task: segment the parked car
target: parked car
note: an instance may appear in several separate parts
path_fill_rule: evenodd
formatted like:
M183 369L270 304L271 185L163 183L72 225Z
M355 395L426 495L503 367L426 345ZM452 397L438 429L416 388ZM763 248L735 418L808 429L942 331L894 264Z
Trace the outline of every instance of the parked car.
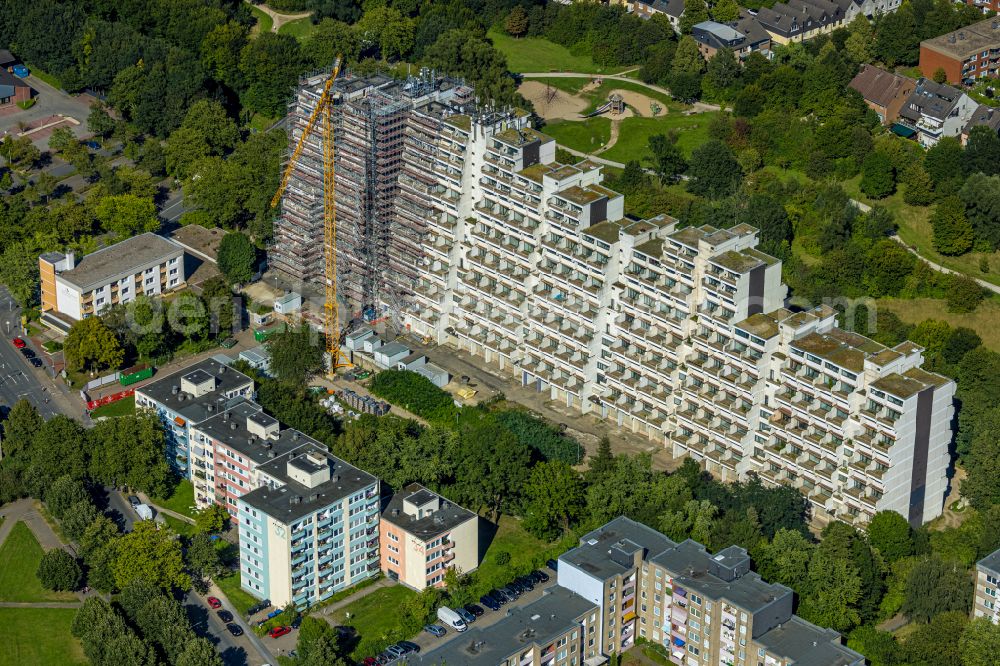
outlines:
M499 588L498 593L508 602L512 602L516 600L520 595L514 588L509 586Z
M29 69L23 65L20 64L12 66L12 70L15 75L21 78L26 78L30 73Z
M370 656L363 659L362 666L376 666L377 662L375 658Z
M514 579L508 583L506 587L515 592L519 596L524 593L528 591L527 587L522 584L518 579Z
M23 339L19 337L12 338L12 344L18 349L22 349L26 347L26 343Z
M290 624L291 629L299 629L302 621L302 614L296 616L296 617Z
M381 666L385 666L387 664L392 660L390 656L385 651L375 657L376 663Z
M463 632L467 630L468 626L464 618L456 611L446 606L442 606L437 609L437 618L442 624L459 632Z
M515 579L515 582L523 588L523 592L530 591L534 589L534 581L530 577L526 576L522 576Z
M386 648L384 652L388 654L392 659L396 659L400 657L406 653L404 649L399 647L398 645L391 645Z
M137 496L132 495L128 496L128 501L131 507L134 509L142 503Z
M219 345L226 349L230 349L237 344L237 339L230 337L225 338Z
M468 604L464 606L464 610L472 614L475 618L481 617L484 613L484 609L476 604Z
M540 570L534 570L530 575L535 579L536 583L544 583L549 582L550 578L547 574Z
M256 605L249 608L247 612L249 617L268 608L271 606L270 600L266 599Z
M29 359L35 357L35 354L33 350L27 347L22 347L20 351L24 357Z
M454 612L458 614L465 623L467 625L471 624L475 621L476 617L472 613L468 611L463 607L458 607L454 609Z
M218 609L222 607L222 604L220 600L211 596L207 598L208 605L213 609Z
M31 357L30 360L31 365L36 368L39 368L43 366L43 363L39 358L35 357Z
M436 637L441 637L445 636L447 632L445 628L435 624L426 625L423 629L426 632Z
M558 568L558 564L557 560L553 559L549 559L545 565L553 572L557 572Z
M221 620L225 623L229 623L233 621L233 615L230 611L223 609L217 610L217 614Z
M292 631L290 627L286 626L279 626L277 627L273 627L267 634L272 638L277 638L287 634Z
M241 636L244 633L241 627L238 625L230 623L226 625L227 630L235 637Z
M404 654L415 653L420 653L420 646L415 643L408 641L399 641L396 645L400 648L404 650Z
M482 604L491 610L496 611L500 610L502 604L497 599L490 595L483 595L479 600L481 604Z

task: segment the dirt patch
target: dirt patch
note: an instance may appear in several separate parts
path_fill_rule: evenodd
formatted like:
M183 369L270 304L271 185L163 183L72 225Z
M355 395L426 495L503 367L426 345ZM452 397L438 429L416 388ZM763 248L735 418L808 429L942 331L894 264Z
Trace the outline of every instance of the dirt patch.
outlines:
M646 95L634 91L618 89L614 89L609 92L609 98L611 94L617 94L621 96L626 105L630 107L635 115L642 117L662 116L666 111L662 103ZM653 111L654 107L659 110L654 114Z
M522 83L518 90L525 98L531 102L539 115L546 120L580 120L581 112L589 106L588 100L584 98L547 85L539 81L527 80Z

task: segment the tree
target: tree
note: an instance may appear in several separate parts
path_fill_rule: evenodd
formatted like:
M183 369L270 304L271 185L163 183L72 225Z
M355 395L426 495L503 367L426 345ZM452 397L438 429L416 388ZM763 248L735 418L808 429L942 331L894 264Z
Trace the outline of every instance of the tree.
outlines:
M63 529L66 534L72 541L79 542L85 533L87 529L98 517L100 513L88 498L77 502L68 508L65 512L61 524Z
M920 37L916 29L916 22L910 5L900 7L900 11L881 15L875 24L875 56L891 69L898 64L915 63L918 58L918 52Z
M797 613L808 621L843 632L855 627L862 620L855 606L862 596L861 581L856 570L846 558L837 558L823 549L817 548L810 559L806 581L806 585L809 591L802 597Z
M43 424L43 420L34 405L26 399L19 399L8 413L7 420L3 422L3 436L0 442L0 448L5 456L15 456L29 449L35 435Z
M1000 173L1000 138L996 131L986 126L976 126L971 129L965 146L964 157L965 172L969 174L980 173L987 175L995 175Z
M650 136L648 144L652 157L653 167L661 179L668 182L672 182L685 171L687 164L681 151L676 144L676 137L659 134Z
M329 18L325 18L314 26L311 34L302 45L303 56L316 67L330 67L338 55L342 55L349 63L357 60L361 49L360 37L349 24Z
M208 534L203 533L192 536L185 553L189 570L199 577L207 577L211 578L221 573L224 569L219 552L211 538Z
M907 665L934 666L952 666L962 663L959 642L969 621L967 614L958 612L946 612L935 616L926 624L918 625L915 631L908 635L903 644L902 654L899 663Z
M515 5L508 15L504 22L504 28L507 34L516 37L522 37L527 31L529 22L527 14L522 5Z
M709 140L694 150L691 156L688 171L689 179L687 189L693 193L715 199L721 198L734 192L738 186L742 175L739 164L730 148L724 143L718 140Z
M82 576L81 569L75 558L61 548L55 548L44 553L37 569L37 576L43 587L49 590L64 591L72 591L78 589Z
M924 165L934 184L935 191L940 197L955 193L961 185L964 174L964 159L963 150L959 139L952 137L943 137L932 147L928 150L925 156Z
M305 616L302 621L298 634L296 649L300 663L318 666L326 664L335 664L337 655L337 633L325 620L311 616ZM331 644L334 649L334 654L330 655Z
M996 625L987 617L979 617L973 619L962 633L959 643L962 666L984 666L995 663L997 656L1000 652L1000 626Z
M239 69L239 59L241 51L248 41L248 28L235 21L215 26L204 38L200 46L200 61L202 66L211 77L232 89L238 89L241 83Z
M721 23L727 23L739 19L740 9L735 0L718 0L711 8L712 19Z
M271 335L265 343L270 359L270 370L278 380L291 385L304 385L308 378L323 369L323 351L318 342L318 337L312 329L304 324L299 328Z
M933 182L925 169L920 164L914 163L903 171L900 181L904 186L903 193L904 200L907 204L917 206L926 206L933 202L934 198L933 189Z
M809 563L815 546L799 531L783 528L778 531L770 542L761 544L758 551L754 555L759 573L766 580L787 585L801 592L807 579Z
M923 558L914 566L907 580L905 599L901 610L910 620L925 623L930 621L936 615L950 611L968 612L973 593L974 584L968 572L956 562L946 561L934 554Z
M256 250L248 237L240 232L233 232L225 235L220 243L217 260L219 269L230 284L241 284L249 282L253 275L256 261Z
M710 19L709 11L705 0L686 0L683 13L680 19L679 28L682 35L689 35L694 25Z
M120 343L112 330L106 326L100 318L89 317L78 321L72 325L64 343L64 355L71 369L81 369L93 372L99 369L120 367L124 359L124 352Z
M196 637L191 639L185 644L182 652L178 656L174 666L223 666L223 662L221 656L214 646L208 639L200 637Z
M873 61L874 41L874 33L870 20L860 12L848 26L849 35L845 43L845 50L850 58L857 63L867 63Z
M24 136L15 138L8 133L0 144L0 153L6 159L9 166L15 171L23 173L32 167L41 157L41 151L33 145L30 137Z
M259 35L245 45L240 54L239 71L241 79L244 83L241 99L245 108L249 111L263 114L272 117L283 116L288 97L294 88L302 70L303 60L298 41L293 36L268 32Z
M715 95L727 98L731 96L731 89L738 81L741 69L733 50L726 48L721 48L708 61L703 88ZM735 4L735 0L730 0Z
M760 230L761 242L758 249L778 257L785 257L788 253L788 245L792 238L792 225L785 208L778 199L766 194L754 194L747 200L746 205L738 211L737 219L742 223L749 224Z
M93 453L90 464L90 473L93 478L108 486L125 486L139 490L153 496L164 497L170 494L170 470L164 458L165 441L162 424L154 413L143 412L132 415L99 421L88 433L92 446Z
M213 504L199 511L195 515L195 528L198 533L207 534L216 534L224 530L228 523L230 516L227 510L220 505Z
M524 481L524 470L530 466L531 453L529 448L517 441L516 437L493 419L486 418L478 422L464 425L460 432L461 445L456 455L455 476L458 480L453 487L459 501L480 508L489 508L495 521L504 508L519 499Z
M866 254L866 270L864 278L864 285L871 296L876 297L898 294L903 287L907 277L912 273L916 260L913 255L896 242L886 239L874 243Z
M38 255L41 249L29 242L15 242L9 244L0 256L0 282L6 285L9 291L22 308L29 308L38 303L39 286L38 269Z
M992 250L1000 249L1000 176L987 176L981 173L973 173L967 179L958 194L965 205L965 215L972 225L976 244L982 244Z
M892 163L884 153L876 151L869 154L864 160L862 167L862 179L860 185L861 191L868 197L878 199L888 196L895 190L895 176Z
M893 511L887 510L876 513L868 525L867 530L869 541L889 563L912 554L913 550L913 543L908 522L899 514Z
M933 230L933 243L936 250L944 255L960 255L970 250L973 243L973 229L965 215L965 205L958 196L949 196L938 203L931 217L931 222Z
M615 459L612 453L610 440L608 436L604 434L599 440L596 453L588 458L588 469L586 474L588 483L591 483L612 472L616 466Z
M699 50L697 42L690 36L686 36L680 39L672 60L671 71L674 76L683 74L694 75L700 75L704 70L706 64L704 58Z
M581 514L585 501L585 491L581 477L570 465L562 461L555 460L538 464L532 468L524 488L526 507L523 527L536 536L550 540L569 530L570 526Z
M1000 430L1000 407L994 407L977 415L975 432L972 438L965 467L968 474L961 484L961 492L971 505L981 511L1000 504L1000 439L996 435ZM976 356L976 351L966 354L966 359ZM973 403L970 408L979 407Z
M939 84L947 83L947 74L942 67L938 67L933 73L932 78L933 81Z
M131 582L138 579L145 579L166 590L175 589L186 590L191 586L191 580L184 571L181 544L171 532L160 528L152 521L141 521L135 524L133 531L121 537L117 543L117 552L113 568L115 581L119 588L123 588Z
M229 117L221 104L213 100L199 100L189 109L181 126L171 134L166 143L165 154L167 172L178 178L185 178L189 173L190 166L203 157L225 154L234 147L239 139L239 130L235 122Z
M387 60L392 60L400 58L409 53L414 43L414 21L402 15L399 10L392 7L383 5L374 7L365 13L355 27L364 41L377 46L383 58Z
M947 275L946 300L949 312L960 313L968 313L974 311L979 304L988 294L972 277L965 275Z
M129 193L101 198L94 207L94 214L103 229L115 234L119 239L124 239L140 233L157 231L160 226L155 205L151 198L142 198Z
M80 480L67 475L58 478L46 491L45 498L46 505L52 515L58 520L62 520L69 508L78 502L89 500L89 494Z

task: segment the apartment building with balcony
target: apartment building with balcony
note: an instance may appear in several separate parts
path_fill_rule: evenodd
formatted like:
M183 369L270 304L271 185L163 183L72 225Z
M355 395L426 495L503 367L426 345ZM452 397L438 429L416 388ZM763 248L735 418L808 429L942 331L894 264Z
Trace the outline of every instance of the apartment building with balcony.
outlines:
M925 147L932 147L943 137L960 137L964 128L979 107L978 103L963 92L946 84L939 84L929 79L919 78L915 88L901 108L894 129L898 134L914 136Z
M251 378L214 359L207 359L165 377L155 380L136 389L135 394L136 408L154 411L163 423L166 442L166 459L182 477L201 482L202 480L192 474L193 470L206 471L201 467L192 466L191 429L225 411L231 406L253 397L254 384ZM201 452L204 444L198 444L197 461L205 465L205 457Z
M377 574L379 570L379 481L373 476L350 465L329 453L324 446L310 445L274 457L257 467L260 486L240 496L237 501L240 543L241 588L258 598L267 598L278 608L293 602L299 609L318 603L339 591Z
M456 636L444 644L408 661L430 666L445 664L453 666L599 666L608 660L589 638L594 636L597 628L598 616L596 605L565 588L553 586L540 598L528 604L510 609L503 618L488 627L482 627L475 623L465 632Z
M265 413L260 405L245 399L231 401L226 407L209 418L190 427L191 478L195 491L196 506L201 509L217 503L227 509L233 518L237 517L238 499L244 494L261 485L259 466L277 457L300 449L322 447L319 442L292 428L283 428L277 419Z
M998 601L998 590L1000 590L1000 549L977 562L973 611L973 618L985 617L995 624L1000 623L1000 601Z
M182 288L185 284L184 249L177 243L152 233L144 233L96 251L77 260L74 253L46 252L39 257L39 270L41 289L41 310L49 314L48 323L56 328L68 330L68 326L74 321L98 314L113 305L132 302L138 295L158 295Z
M813 625L793 614L793 593L788 587L763 581L758 574L750 571L750 559L745 550L733 545L714 554L690 539L678 544L648 527L621 516L583 537L579 546L559 557L558 584L597 606L596 630L587 641L602 654L620 653L641 638L667 648L671 662L678 664L760 665L863 666L866 658L841 644L839 633Z
M997 78L1000 74L1000 19L994 17L921 42L920 47L920 67L922 72L933 74L940 68L944 71L950 83L973 85L979 80L986 78ZM968 0L969 4L982 7L984 12L989 10L992 0Z

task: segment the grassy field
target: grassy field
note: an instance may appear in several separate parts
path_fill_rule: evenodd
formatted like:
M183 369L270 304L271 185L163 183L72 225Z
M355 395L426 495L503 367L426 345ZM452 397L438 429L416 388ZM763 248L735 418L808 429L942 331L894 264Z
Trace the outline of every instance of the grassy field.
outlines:
M88 663L80 644L71 634L71 626L76 610L71 609L21 608L0 608L0 626L4 627L5 637L0 643L0 664L17 664L21 666L65 666Z
M249 608L257 603L257 599L241 588L240 583L240 573L237 571L226 576L215 579L215 582L229 600L233 608L240 614L245 616Z
M135 414L135 401L133 395L128 397L98 408L91 412L91 417L95 419L101 417L115 417L126 416Z
M606 144L610 137L611 121L607 118L598 116L581 121L554 121L547 124L543 130L544 133L552 137L561 145L578 151L589 152L596 150Z
M496 533L486 552L484 559L475 573L477 580L483 581L486 585L485 593L490 588L506 584L512 577L543 566L547 559L556 555L562 550L558 545L539 540L524 530L519 521L509 516L502 516ZM503 565L497 565L496 559L499 552L507 552L510 556L509 562Z
M709 125L716 112L708 112L692 115L683 115L675 112L659 118L642 118L634 117L624 119L620 127L618 140L612 148L600 154L600 157L624 163L630 160L642 160L649 156L648 141L650 136L675 131L678 136L677 144L685 155L689 157L693 150L707 140Z
M354 627L361 639L379 639L398 626L400 621L394 610L418 594L414 591L402 585L395 585L379 589L333 613L334 624ZM359 659L369 655L358 653L351 656Z
M193 486L191 482L187 480L181 480L175 488L173 493L170 498L161 499L153 498L153 501L156 505L193 518L195 513L192 508L195 503Z
M69 592L54 592L45 590L37 579L36 572L44 551L27 525L18 521L0 548L0 601L17 602L76 601L76 595ZM11 663L1 659L0 663Z
M163 517L167 525L175 532L180 535L189 536L193 534L195 530L195 526L192 524L187 522L166 514L161 514Z
M985 346L1000 353L1000 296L995 296L982 302L974 312L966 314L951 313L947 311L946 301L928 298L906 299L884 298L877 301L878 306L890 310L905 322L915 324L929 318L947 321L952 326L964 326L975 330L982 339Z
M62 85L61 80L57 77L48 73L47 72L28 63L26 63L31 75L50 85L58 89L62 89Z
M488 34L495 47L505 55L509 70L516 73L529 72L562 71L588 73L612 73L626 68L605 68L596 65L590 56L573 54L566 48L543 38L523 38L517 39L492 29Z
M273 19L266 13L257 7L251 4L250 6L250 10L257 22L254 29L258 34L262 32L268 32L272 31L273 25Z
M930 218L933 208L911 206L905 203L900 192L881 200L873 201L861 194L859 186L861 177L858 176L843 183L844 188L850 196L865 203L884 206L893 213L899 228L898 233L901 239L908 245L916 248L920 255L933 262L945 267L1000 286L1000 252L985 253L971 252L955 257L944 256L935 251L933 245L933 233ZM980 270L980 261L985 256L989 265L989 272L984 274Z
M293 36L301 41L309 37L315 29L316 25L312 23L311 17L307 17L299 19L283 24L278 30L278 34L285 34Z
M581 89L591 82L592 78L576 77L569 78L563 77L537 77L530 80L548 84L557 89L573 94L579 94L590 101L589 106L582 113L589 113L606 102L611 91L616 89L632 91L649 97L660 103L668 111L681 111L690 108L660 92L647 87L641 82L624 81L613 79L603 80L600 85L585 92L581 93ZM649 114L651 109L646 108L638 110L645 114Z

